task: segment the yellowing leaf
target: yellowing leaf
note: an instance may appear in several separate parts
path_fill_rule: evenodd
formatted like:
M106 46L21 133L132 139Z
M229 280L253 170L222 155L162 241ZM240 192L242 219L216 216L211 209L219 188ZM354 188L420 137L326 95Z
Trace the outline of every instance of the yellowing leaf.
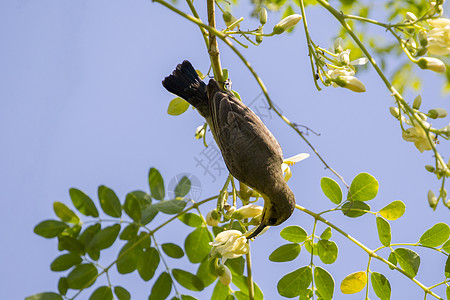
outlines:
M364 288L367 283L367 276L365 272L363 271L360 271L353 273L346 276L342 282L340 286L341 291L345 294L353 294L359 292Z
M385 219L390 220L395 220L399 218L404 214L405 210L405 205L402 201L398 200L392 202L379 211L380 215L382 215Z
M186 111L189 107L190 104L186 101L183 99L179 97L172 99L170 103L169 104L167 112L169 115L176 116L180 115Z

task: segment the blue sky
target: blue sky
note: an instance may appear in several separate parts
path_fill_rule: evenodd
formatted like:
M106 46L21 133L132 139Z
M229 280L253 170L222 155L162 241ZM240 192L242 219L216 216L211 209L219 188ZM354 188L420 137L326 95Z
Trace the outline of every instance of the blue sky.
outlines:
M214 194L221 188L227 174L216 172L215 180L196 164L202 156L203 144L193 138L195 128L204 123L197 112L190 110L178 117L166 115L167 105L173 97L162 88L161 81L181 60L188 59L205 74L209 66L207 53L198 29L160 5L146 1L38 1L21 0L0 2L0 35L3 45L0 50L0 97L2 105L0 112L0 135L3 145L0 149L0 181L3 209L0 225L1 246L0 299L18 299L42 291L55 291L59 275L50 271L49 264L58 254L55 241L42 238L33 233L33 227L42 220L55 218L51 203L59 201L71 206L68 189L76 186L96 200L97 187L102 184L114 189L122 201L127 192L137 189L147 190L147 175L150 167L158 167L167 183L179 173L192 173L199 179L203 198ZM372 173L380 182L379 195L368 204L376 211L395 200L403 200L407 206L406 214L399 220L392 222L393 242L416 242L424 231L437 222L448 221L449 211L441 203L434 213L428 206L426 196L428 189L437 190L439 183L423 166L433 162L431 152L420 154L413 145L402 140L398 125L388 112L394 100L372 70L357 76L366 84L367 92L361 94L330 87L318 92L313 85L303 31L295 29L294 34L265 39L261 46L241 50L265 82L272 98L289 119L319 132L321 136L309 135L310 140L328 163L349 181L360 172ZM220 43L222 65L229 69L234 88L249 105L261 115L263 120L279 141L286 157L302 152L313 153L281 120L268 113L255 81L236 56ZM269 299L281 298L276 291L276 283L282 275L307 264L310 258L304 248L297 261L279 264L268 262L268 255L283 242L279 236L280 227L276 227L252 243L255 278ZM308 159L292 167L293 176L289 183L299 204L317 212L333 207L320 190L320 177L333 175L312 155ZM339 258L335 264L326 267L335 277L337 287L346 274L366 269L367 255L335 232L332 237L339 245ZM356 220L341 217L339 212L326 217L373 249L379 246L374 216L365 216ZM448 97L441 94L443 78L434 73L412 67L424 79L423 104L426 109L437 107L449 108ZM326 48L331 45L337 23L314 7L308 20L315 41ZM375 263L372 269L386 274L393 287L393 299L416 299L421 290L407 279L383 265ZM418 279L429 285L442 279L445 257L419 249L422 259ZM144 299L152 287L134 273L127 276L112 275L112 281L130 289L134 299ZM172 226L157 237L160 242L172 241L182 245L187 231L181 234ZM311 233L313 219L297 211L285 225L299 224ZM244 4L235 10L248 20L248 27L257 26L248 16L248 5ZM183 267L195 271L184 259L167 261L171 267ZM279 20L279 14L269 14L269 28ZM439 147L448 160L449 146L443 141ZM113 258L114 250L102 257L106 263ZM361 299L361 294L357 294L344 299ZM336 287L336 300L344 297ZM406 93L411 102L415 94ZM80 299L88 299L86 292Z

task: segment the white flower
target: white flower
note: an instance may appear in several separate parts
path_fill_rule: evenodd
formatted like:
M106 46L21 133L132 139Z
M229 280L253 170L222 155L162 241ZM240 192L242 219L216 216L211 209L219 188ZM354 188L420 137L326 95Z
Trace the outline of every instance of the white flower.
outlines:
M273 31L274 34L280 34L296 25L301 19L303 17L299 14L294 14L290 15L281 20L279 23L274 26Z
M216 270L216 272L222 284L227 285L229 285L230 284L232 280L232 276L231 272L228 267L224 265L220 265Z
M233 214L233 218L240 220L246 218L252 218L257 216L261 214L263 210L263 207L258 205L253 204L249 204L240 208Z
M291 166L298 162L303 160L309 157L310 155L307 153L301 153L294 156L288 158L283 160L282 167L282 171L284 174L284 178L286 182L291 178L292 174L292 173L289 166Z
M224 262L228 259L236 258L248 253L249 249L246 238L240 231L236 230L229 230L221 232L217 235L214 241L209 243L209 244L213 246L211 250L211 257L222 257Z
M413 142L417 149L422 153L425 151L431 150L432 148L429 141L427 137L427 135L424 129L418 125L414 125L416 126L409 128L402 132L402 137L405 141L412 142ZM434 138L434 134L430 133L429 133L429 137L432 141ZM424 122L423 122L426 127L431 127L430 123Z
M212 226L217 226L219 222L219 215L216 209L213 210L209 211L206 216L206 221L207 225Z
M442 18L437 18L439 19L434 19L427 22L434 28L427 33L428 39L428 49L429 53L436 55L446 55L450 53L450 19Z
M419 67L423 69L427 69L432 71L441 73L446 71L446 67L444 63L440 60L436 58L432 57L421 57L418 61L417 63Z

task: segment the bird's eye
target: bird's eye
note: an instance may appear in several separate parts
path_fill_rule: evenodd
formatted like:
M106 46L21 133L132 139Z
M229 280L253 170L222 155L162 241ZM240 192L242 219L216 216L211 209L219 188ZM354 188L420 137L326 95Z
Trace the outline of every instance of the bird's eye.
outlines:
M271 218L268 220L269 224L273 225L276 224L277 220L276 218Z

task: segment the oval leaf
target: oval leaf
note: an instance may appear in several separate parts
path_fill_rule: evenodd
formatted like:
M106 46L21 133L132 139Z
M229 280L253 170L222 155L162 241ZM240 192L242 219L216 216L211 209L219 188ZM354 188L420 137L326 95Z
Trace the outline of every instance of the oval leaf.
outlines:
M391 242L391 228L389 222L380 217L377 217L376 220L377 227L379 239L382 244L388 248Z
M110 226L103 229L96 233L92 240L90 242L88 247L89 247L95 250L100 250L108 248L115 242L120 231L120 227L119 223L114 225Z
M317 242L317 247L318 255L322 262L326 264L331 264L335 262L337 258L338 254L338 248L335 242L327 240L319 240L318 244Z
M104 286L97 288L94 292L90 297L89 300L112 300L113 298L113 296L111 288L107 286Z
M447 224L443 223L438 223L429 229L421 236L419 241L422 245L430 247L436 247L442 244L449 239L450 235L450 228Z
M352 294L360 292L366 286L367 282L367 276L365 272L364 271L360 271L347 275L341 283L340 288L343 294Z
M177 218L185 224L192 227L196 227L195 228L203 225L203 221L201 217L199 215L192 213L186 213L181 215Z
M186 237L184 246L186 255L191 263L198 263L202 262L205 257L209 254L211 247L209 243L212 239L211 235L206 227L199 227L192 232Z
M320 182L322 190L327 198L331 200L332 202L336 204L340 204L342 200L342 191L339 185L336 181L332 179L327 177L323 177Z
M309 266L305 266L283 276L279 281L277 285L278 292L282 296L290 298L298 296L307 290L312 281L312 271Z
M327 227L320 236L321 239L328 240L332 237L332 234L331 227Z
M43 292L45 293L41 293L26 297L25 300L60 300L64 299L58 294L53 292Z
M450 253L450 240L447 240L442 247L442 251L443 250L448 253Z
M389 254L388 261L391 263L395 266L397 266L397 261L396 257L395 252L392 252ZM389 265L389 268L392 270L396 269L395 268Z
M204 286L201 280L195 275L183 270L179 269L174 269L173 268L172 273L176 281L181 285L187 289L194 291L200 291L204 289Z
M71 271L67 277L68 287L74 289L82 289L87 287L93 284L98 273L97 269L94 265L90 264L81 264Z
M187 203L186 201L180 200L164 200L166 201L161 201L158 203L152 205L152 207L153 207L159 211L166 214L176 214L182 211L185 207Z
M131 298L131 296L129 292L124 288L120 286L116 286L115 288L114 286L114 292L118 299L121 300L130 300Z
M382 300L389 300L391 295L391 287L389 282L384 275L376 272L371 273L371 280L373 289L376 295Z
M153 278L155 272L160 262L160 257L158 252L154 247L150 248L145 251L141 251L137 259L137 268L140 275L143 280L147 281Z
M287 244L279 247L270 254L269 259L270 261L277 262L282 262L291 261L295 259L299 254L301 250L301 246L298 244Z
M416 276L420 265L420 258L418 254L412 250L405 248L398 248L394 250L396 257L397 261L400 266L408 275L412 277L412 278Z
M76 254L68 253L69 254L64 254L58 257L52 262L50 266L51 270L56 272L60 271L64 271L82 262L82 260L80 256Z
M64 222L75 223L73 224L78 224L80 221L79 217L70 209L64 204L60 202L54 202L53 205L54 211L57 216Z
M169 115L176 116L180 115L186 111L189 107L190 104L186 101L183 99L179 97L175 97L177 98L172 99L168 107L167 112Z
M372 199L376 197L378 190L378 181L371 175L367 173L359 173L353 180L351 184L349 193L348 200L359 201L367 201Z
M449 278L450 276L450 256L449 256L446 261L445 267L444 270L444 274L446 278Z
M322 298L325 300L330 300L333 298L334 290L334 280L332 276L324 269L320 267L316 266L314 270L314 280L316 284L317 290Z
M405 204L401 201L397 200L392 202L379 211L380 215L384 217L385 219L390 220L395 220L401 217L404 213L406 208Z
M53 238L57 236L61 233L67 228L69 227L67 224L59 221L53 220L45 220L47 221L43 221L34 227L34 232L37 234L45 238Z
M120 201L114 191L107 187L102 185L103 186L99 186L98 191L98 197L102 208L104 212L110 216L120 218L122 213Z
M169 295L171 291L172 287L172 279L170 275L166 272L163 272L158 278L152 288L151 293L149 297L149 300L162 300L166 299Z
M291 242L296 243L300 243L306 240L307 236L307 233L302 227L294 225L292 226L288 226L282 229L280 233L280 236L284 239Z
M183 252L182 248L175 244L171 243L166 243L161 245L163 250L169 257L176 258L180 258L184 256L184 252Z
M152 197L158 200L163 200L165 196L165 191L164 182L162 177L158 170L154 168L151 168L149 174L148 178Z
M343 214L349 217L354 218L359 217L367 213L367 211L370 211L370 206L367 204L363 202L359 201L355 201L353 202L349 202L345 203L342 207L342 210Z
M210 285L216 280L217 276L215 273L214 260L205 259L199 266L197 272L197 276L202 282L205 287L209 286ZM234 261L234 259L230 259L232 260L227 260L227 265L229 261Z
M141 220L141 207L138 199L134 193L128 193L126 197L125 202L123 208L125 212L130 218L136 222L140 222Z
M183 176L179 181L176 187L175 188L174 193L176 197L183 197L190 191L191 187L191 181L185 176Z
M125 274L133 272L137 267L137 256L136 251L132 250L128 251L128 249L135 244L131 241L127 243L121 248L121 249L118 255L116 266L119 273L121 274Z
M77 209L81 213L87 216L98 217L99 215L98 211L93 201L85 194L81 191L77 189L73 188L72 187L69 191L70 196L73 204Z

